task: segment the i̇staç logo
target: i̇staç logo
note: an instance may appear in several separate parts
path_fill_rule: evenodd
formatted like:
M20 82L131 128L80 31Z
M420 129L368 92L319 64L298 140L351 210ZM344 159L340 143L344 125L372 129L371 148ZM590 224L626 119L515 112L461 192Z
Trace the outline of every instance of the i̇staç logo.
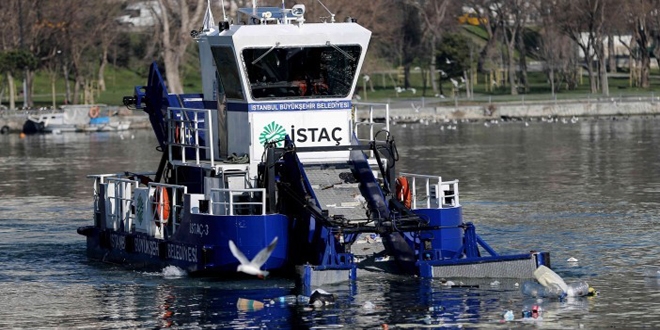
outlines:
M262 146L269 142L274 141L279 141L277 144L278 148L283 146L283 141L286 135L286 130L282 126L278 124L274 121L269 124L265 126L263 130L259 136L259 141Z

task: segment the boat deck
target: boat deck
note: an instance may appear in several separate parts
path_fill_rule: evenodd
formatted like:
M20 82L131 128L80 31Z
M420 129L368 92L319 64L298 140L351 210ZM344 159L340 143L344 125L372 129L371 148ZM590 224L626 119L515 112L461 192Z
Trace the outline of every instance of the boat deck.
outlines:
M340 215L354 223L368 221L366 200L361 195L358 185L347 165L306 165L305 170L306 174L319 202L322 209L328 210L329 217Z

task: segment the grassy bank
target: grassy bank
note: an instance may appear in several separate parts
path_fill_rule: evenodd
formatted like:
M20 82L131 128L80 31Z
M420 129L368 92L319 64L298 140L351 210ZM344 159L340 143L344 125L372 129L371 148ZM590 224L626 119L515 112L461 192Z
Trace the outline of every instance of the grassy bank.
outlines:
M395 88L397 84L395 70L390 72L370 74L371 84L367 85L365 96L363 80L360 78L356 91L362 101L381 101L435 96L428 85L424 95L420 70L412 70L410 78L411 84L415 91L409 90L398 93ZM542 72L528 72L530 90L527 94L516 96L510 96L510 90L508 86L488 88L490 78L485 74L478 74L474 90L475 100L516 101L522 98L527 100L540 99L551 99L551 92L550 85ZM134 95L134 86L146 84L146 74L123 69L116 70L111 65L106 72L106 90L99 93L96 99L98 103L113 105L121 105L123 96ZM612 97L633 95L649 95L653 93L660 96L660 79L656 70L651 80L651 89L643 89L631 86L627 74L623 73L609 77L610 94ZM52 105L52 100L50 78L44 74L37 74L34 85L34 102L37 107ZM557 99L599 97L600 95L590 95L589 80L584 76L581 83L576 90L560 90L557 94ZM184 89L186 93L193 93L201 91L201 84L199 74L195 72L187 75L184 79ZM57 106L63 104L65 87L64 80L60 78L55 83L56 101ZM445 101L450 102L452 95L452 82L446 81L441 84ZM465 98L465 89L461 87L458 91L461 99ZM17 106L22 106L22 96L17 96ZM4 106L8 105L8 99L5 93L2 102ZM16 81L20 89L20 81Z

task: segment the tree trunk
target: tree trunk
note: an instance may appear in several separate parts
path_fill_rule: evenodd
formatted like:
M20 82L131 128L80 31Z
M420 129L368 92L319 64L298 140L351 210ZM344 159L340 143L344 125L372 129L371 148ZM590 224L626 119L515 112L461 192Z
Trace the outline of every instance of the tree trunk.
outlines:
M14 80L13 76L11 72L7 72L7 76L9 88L9 109L16 109L15 104L16 89Z
M107 58L108 52L108 46L104 44L102 51L99 68L98 73L98 89L101 91L106 91L106 86L104 76L104 72L108 62Z
M166 51L163 58L166 71L166 80L168 91L175 94L183 94L183 89L180 77L179 65L180 61L179 55L172 52L168 52Z
M26 87L24 91L25 95L26 105L27 107L31 108L34 106L32 94L33 94L34 71L30 70L25 70Z
M404 67L404 89L406 89L410 88L410 64L406 64Z
M71 102L71 92L69 76L69 70L66 61L63 65L63 73L65 81L65 95L64 104L70 104Z
M56 76L55 74L51 72L51 85L52 103L52 108L55 109L56 109Z
M609 91L608 74L606 68L606 59L604 55L604 52L602 52L602 56L599 61L600 65L598 66L600 66L599 71L600 69L600 79L601 85L602 95L607 96L609 96Z
M555 94L555 85L554 72L554 68L551 67L550 70L550 76L551 90L553 97Z
M649 77L650 73L650 57L648 53L649 52L642 52L646 54L641 56L641 60L640 67L640 71L641 87L644 88L649 88L650 86L650 81Z
M428 76L427 71L428 71L426 68L425 70L423 66L419 68L421 69L421 70L422 88L422 96L426 96L426 91L428 83L427 80Z
M593 62L593 58L587 55L585 55L585 63L587 68L590 84L590 89L592 94L598 93L597 92L596 79L595 80L594 69L592 63Z
M431 39L431 52L430 56L431 60L430 69L430 81L432 86L433 94L434 96L438 94L438 88L436 80L436 55L435 57L436 49L436 38L434 34Z
M81 75L77 74L76 74L75 78L74 91L73 95L72 104L80 104L81 89L84 89L84 79Z
M489 38L484 48L480 51L479 56L477 62L477 68L478 72L484 72L488 71L494 68L486 67L486 63L491 53L492 49L496 46L497 42L498 34L499 29L497 24L492 24L493 17L489 17L487 23L482 25L486 30L488 34Z
M517 87L515 82L516 72L516 64L514 55L514 51L513 42L510 42L507 47L508 67L508 76L510 85L511 95L518 95Z
M617 68L616 65L616 56L614 46L614 38L612 34L608 35L608 59L609 65L608 72L612 73L613 72L615 73Z
M524 42L523 33L522 28L517 34L517 43L519 55L520 79L519 83L523 89L525 93L529 91L529 86L527 74L526 54L526 50Z
M167 2L164 0L158 0L160 8L162 12L160 21L162 32L161 40L163 47L163 58L165 66L166 76L169 92L179 94L183 94L183 87L180 75L180 67L186 52L188 45L193 41L189 34L192 29L198 27L199 21L205 11L206 7L203 0L196 0L195 11L191 14L190 12L191 4L185 1L173 2ZM170 18L174 11L178 16L175 18Z

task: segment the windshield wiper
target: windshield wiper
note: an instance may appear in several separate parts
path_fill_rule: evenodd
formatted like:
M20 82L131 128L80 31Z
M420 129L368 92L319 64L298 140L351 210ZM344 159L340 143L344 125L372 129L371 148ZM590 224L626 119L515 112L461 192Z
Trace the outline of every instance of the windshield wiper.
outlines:
M355 57L354 57L348 53L337 46L333 44L329 41L327 41L326 44L327 45L332 47L344 55L344 56L353 61L355 61Z
M265 53L260 56L250 63L253 65L258 62L266 56L272 51L280 45L280 42L276 42L276 44L265 52Z

